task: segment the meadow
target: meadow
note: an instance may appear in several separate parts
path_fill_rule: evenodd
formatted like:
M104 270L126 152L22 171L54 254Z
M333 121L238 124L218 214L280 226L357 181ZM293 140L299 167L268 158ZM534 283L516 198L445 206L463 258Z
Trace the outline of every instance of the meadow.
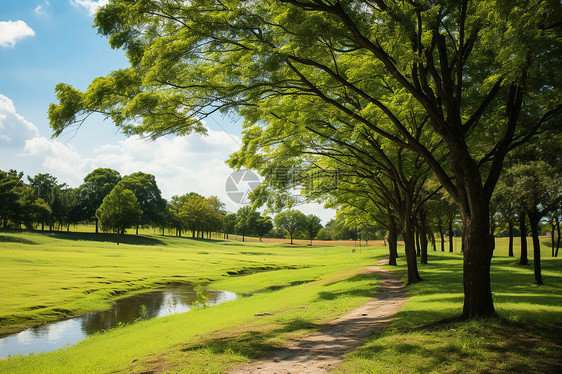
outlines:
M146 232L139 236L129 235L118 247L111 236L79 233L0 232L0 318L2 333L17 331L27 326L79 314L87 310L104 309L116 298L167 284L190 283L234 292L245 297L216 306L123 326L97 334L67 349L0 360L0 372L41 373L143 372L153 370L159 372L220 373L235 365L264 356L288 341L318 329L323 322L343 314L374 296L378 286L376 276L357 273L386 256L386 247L353 248L341 246L292 246L281 244L167 237ZM550 258L550 246L543 245L543 286L533 286L532 267L517 266L515 258L507 258L507 239L498 239L492 267L492 284L498 319L448 324L426 324L459 314L462 307L462 257L457 253L429 252L429 265L419 266L424 282L408 287L409 299L390 327L375 333L360 347L350 352L338 372L345 373L362 372L553 372L561 368L559 354L562 342L562 260ZM402 276L405 267L401 257L397 268L386 267ZM272 315L256 317L262 311Z

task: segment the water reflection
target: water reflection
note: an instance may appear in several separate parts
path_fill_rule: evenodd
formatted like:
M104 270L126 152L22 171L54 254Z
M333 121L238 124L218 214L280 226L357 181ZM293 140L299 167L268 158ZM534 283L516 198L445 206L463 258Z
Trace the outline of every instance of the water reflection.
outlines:
M140 318L150 319L185 312L198 304L197 293L191 286L182 286L145 293L118 300L110 310L86 313L82 316L59 322L30 328L18 333L0 339L0 359L12 355L45 352L62 348L72 345L92 334L107 329L112 328L124 323L131 323ZM205 305L210 306L236 299L236 294L226 291L205 291L206 299Z

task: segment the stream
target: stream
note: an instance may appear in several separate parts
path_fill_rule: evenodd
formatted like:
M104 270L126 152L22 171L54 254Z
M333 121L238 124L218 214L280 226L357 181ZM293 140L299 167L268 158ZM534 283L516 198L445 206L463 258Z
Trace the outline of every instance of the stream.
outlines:
M117 300L109 310L94 312L89 312L80 316L59 322L36 326L0 339L0 359L11 355L47 352L72 345L94 333L115 327L121 324L132 323L139 318L148 319L186 312L197 304L197 292L189 284L140 294ZM205 292L207 299L205 305L210 306L237 299L237 295L231 292L210 290Z

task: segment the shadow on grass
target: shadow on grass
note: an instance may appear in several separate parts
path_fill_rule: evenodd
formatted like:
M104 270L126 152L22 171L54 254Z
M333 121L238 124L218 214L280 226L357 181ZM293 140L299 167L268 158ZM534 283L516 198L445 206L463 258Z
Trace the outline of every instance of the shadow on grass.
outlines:
M69 232L44 232L44 234L50 237L58 239L67 240L96 241L94 242L110 242L117 243L117 235L110 233L97 233ZM119 244L142 245L167 245L165 242L159 239L137 235L130 235L127 234L119 236Z
M561 372L562 364L559 358L562 341L562 327L548 327L540 324L515 322L499 318L492 319L416 328L388 329L373 334L363 346L353 351L347 358L348 365L359 362L367 363L374 362L392 371L393 366L405 365L405 372L500 372L511 373L515 372L556 373ZM343 365L344 372L348 367Z
M311 332L316 330L321 326L304 319L296 319L287 322L280 327L266 332L260 331L248 331L234 337L230 336L215 338L204 342L188 345L182 348L180 352L187 352L196 351L204 349L209 351L214 354L235 354L245 356L252 360L265 357L282 347L281 343L272 342L271 340L278 337L281 334L305 331Z
M32 245L36 244L35 242L27 239L15 236L7 235L0 235L0 243L16 243Z

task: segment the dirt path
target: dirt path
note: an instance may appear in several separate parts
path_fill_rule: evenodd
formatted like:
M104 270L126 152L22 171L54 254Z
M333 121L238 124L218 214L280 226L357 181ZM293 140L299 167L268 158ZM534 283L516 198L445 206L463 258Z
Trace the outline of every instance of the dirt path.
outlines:
M326 323L321 331L291 343L285 348L266 359L256 361L240 366L229 372L231 374L258 373L292 374L309 373L326 373L336 368L342 361L342 355L360 344L362 340L376 330L387 326L406 300L403 283L399 280L397 276L387 271L381 266L385 260L374 266L367 267L366 272L375 272L379 274L382 282L379 292L376 297L344 316Z

